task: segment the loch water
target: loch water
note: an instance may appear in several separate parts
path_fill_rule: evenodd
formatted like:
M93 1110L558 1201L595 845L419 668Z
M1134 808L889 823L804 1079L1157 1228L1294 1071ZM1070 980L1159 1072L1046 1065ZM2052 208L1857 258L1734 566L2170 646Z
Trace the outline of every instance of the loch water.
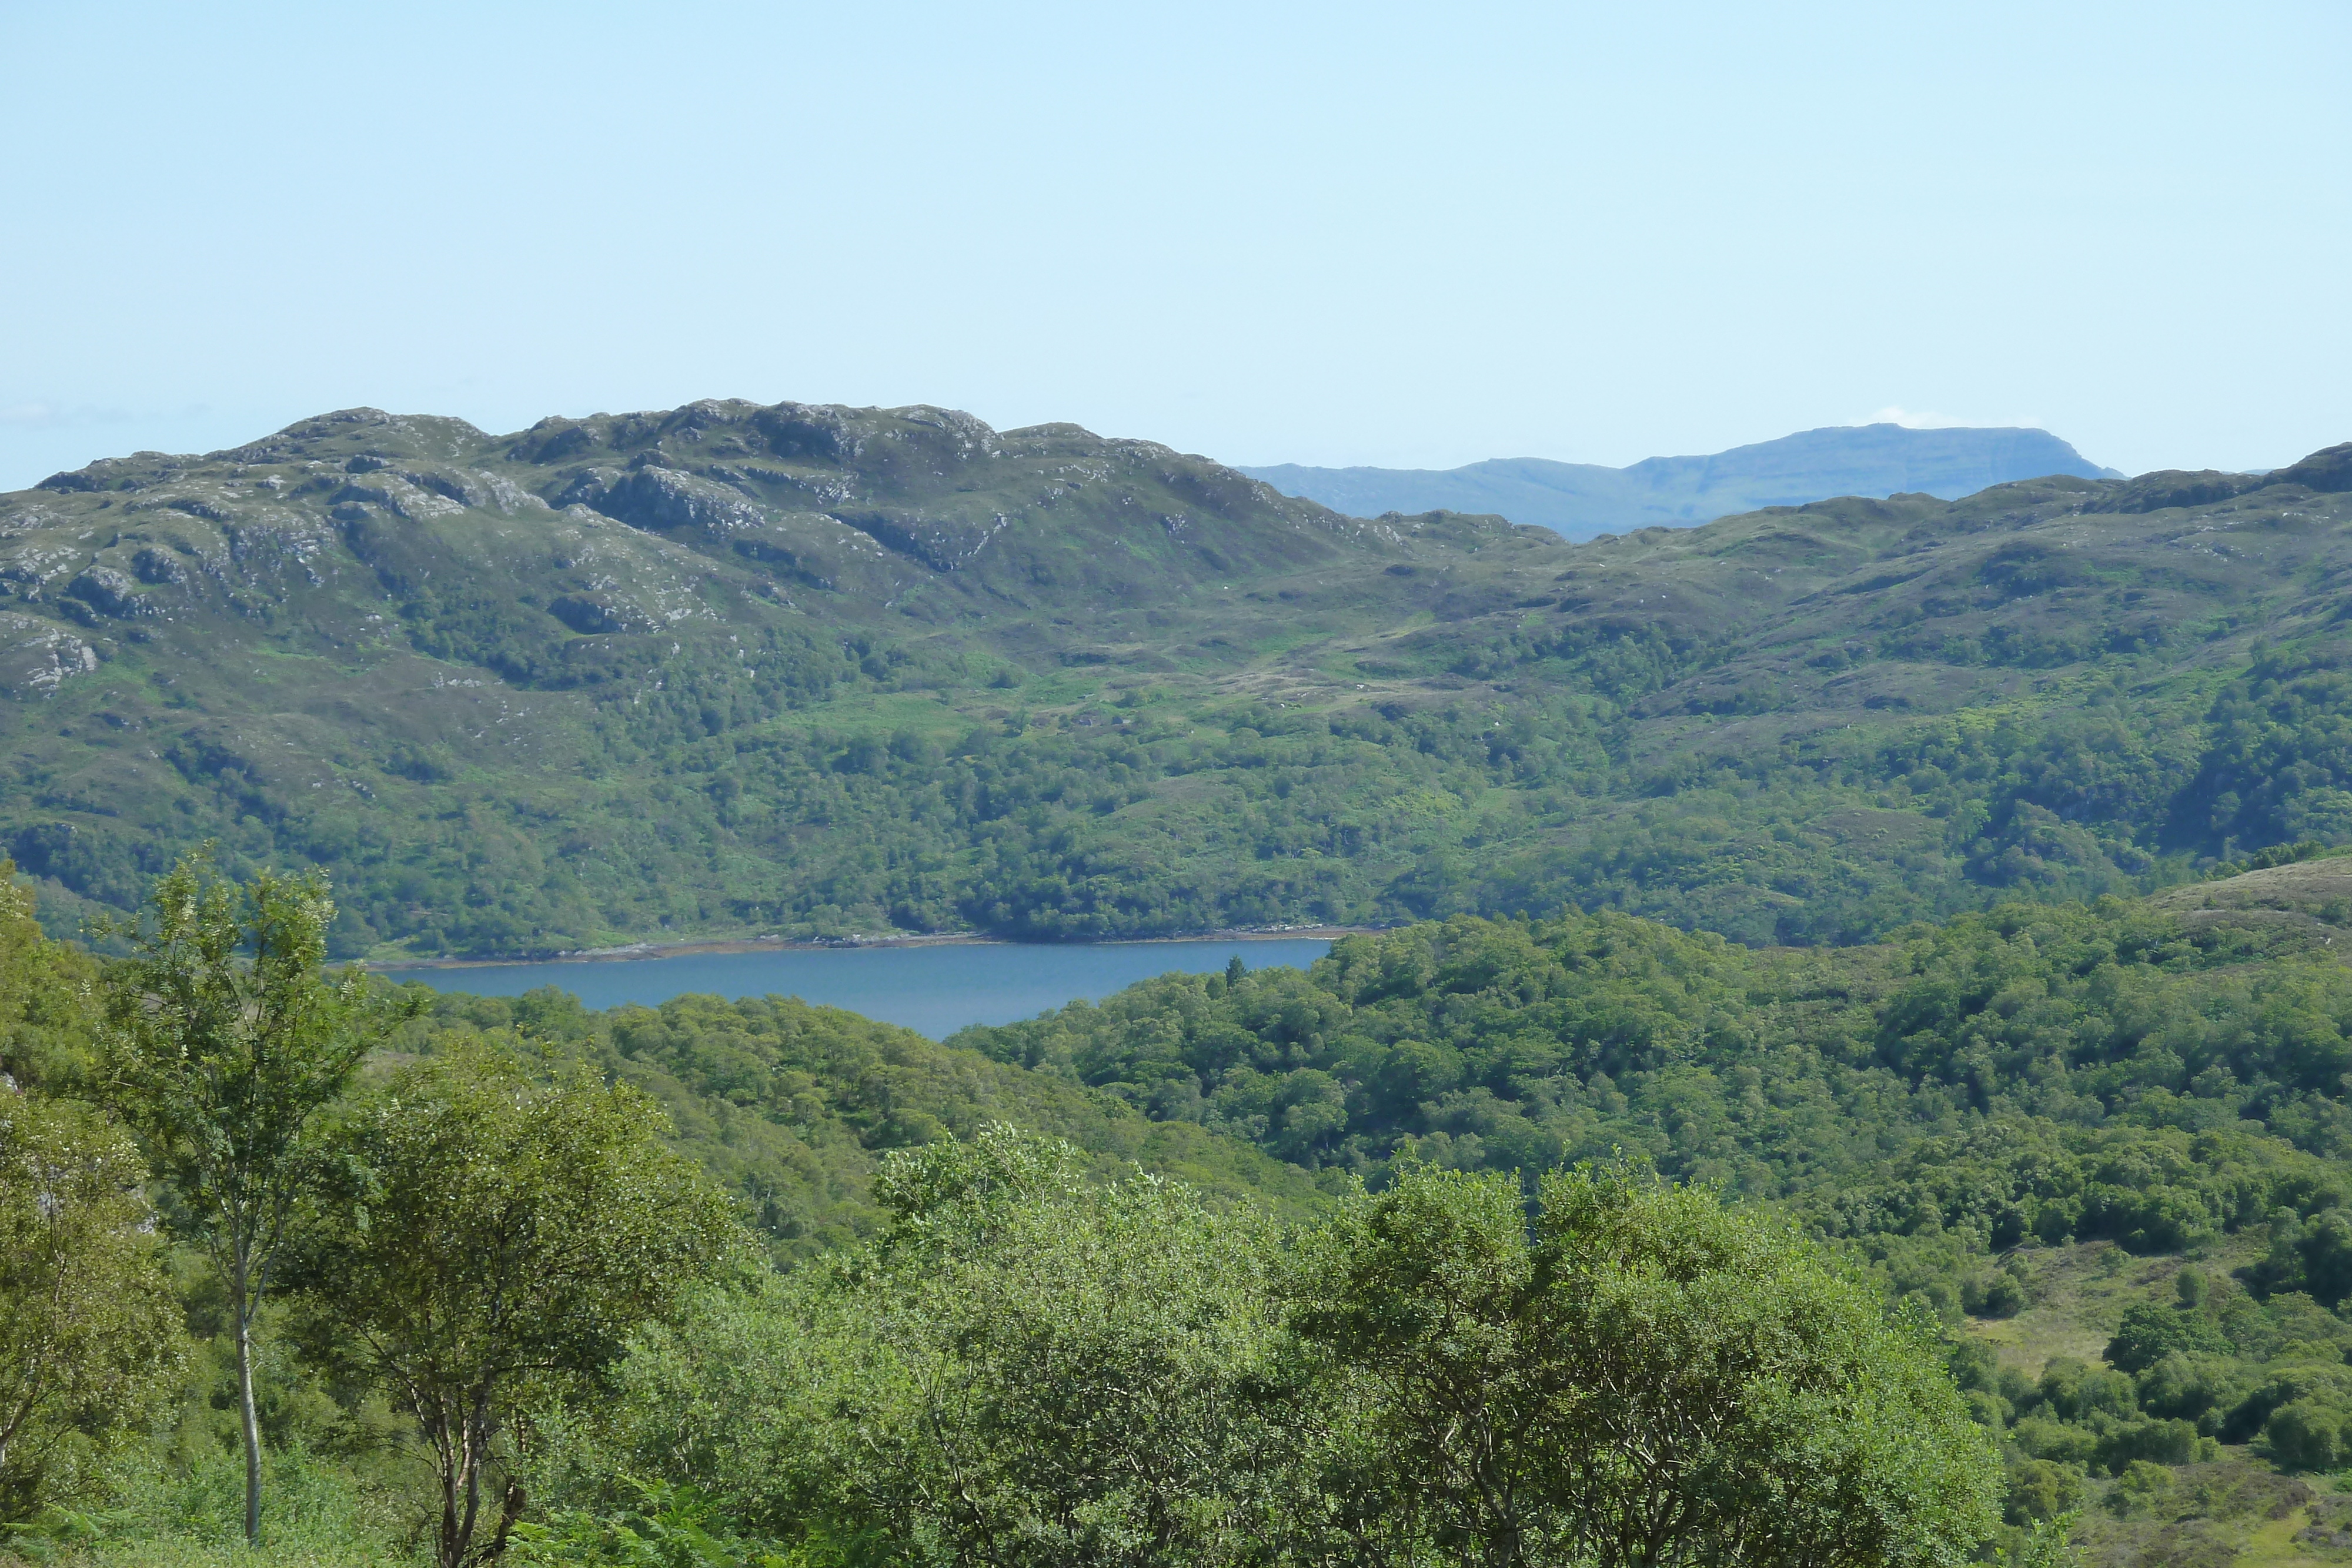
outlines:
M632 1003L653 1006L681 994L708 993L730 998L776 994L856 1011L940 1040L967 1025L1015 1022L1078 999L1097 1000L1141 979L1170 972L1218 973L1236 956L1251 969L1281 966L1304 967L1328 951L1328 940L1194 940L1065 945L961 944L894 947L770 949L628 959L567 959L529 963L408 967L386 971L392 979L422 982L440 991L509 997L550 985L572 993L592 1010Z

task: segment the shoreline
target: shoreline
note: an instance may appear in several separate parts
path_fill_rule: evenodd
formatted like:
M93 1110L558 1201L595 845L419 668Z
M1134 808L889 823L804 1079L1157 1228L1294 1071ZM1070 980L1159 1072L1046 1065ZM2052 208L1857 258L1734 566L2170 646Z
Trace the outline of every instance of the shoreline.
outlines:
M835 952L949 946L992 946L1046 948L1086 946L1147 946L1185 943L1303 940L1335 941L1346 936L1376 934L1394 927L1315 925L1269 928L1242 928L1152 937L1112 938L1074 943L1022 942L975 934L951 933L829 939L742 938L636 944L517 957L460 957L356 961L352 967L373 973L393 975L409 971L499 967L544 964L622 963L694 956L798 952Z

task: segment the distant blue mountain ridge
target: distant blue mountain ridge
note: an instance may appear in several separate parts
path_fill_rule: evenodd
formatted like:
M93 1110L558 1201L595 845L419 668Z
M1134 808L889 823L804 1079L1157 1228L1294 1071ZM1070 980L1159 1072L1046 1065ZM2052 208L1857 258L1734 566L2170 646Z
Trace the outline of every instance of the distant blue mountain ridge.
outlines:
M1623 468L1529 458L1494 459L1444 471L1368 467L1240 466L1240 470L1283 491L1358 517L1443 510L1502 516L1515 522L1545 526L1576 540L1656 525L1685 527L1770 506L1800 505L1842 496L1881 497L1909 491L1952 500L1991 486L2055 474L2110 479L2126 476L2087 461L2068 443L2042 430L2027 428L1911 428L1890 423L1811 430L1708 455L1653 457Z

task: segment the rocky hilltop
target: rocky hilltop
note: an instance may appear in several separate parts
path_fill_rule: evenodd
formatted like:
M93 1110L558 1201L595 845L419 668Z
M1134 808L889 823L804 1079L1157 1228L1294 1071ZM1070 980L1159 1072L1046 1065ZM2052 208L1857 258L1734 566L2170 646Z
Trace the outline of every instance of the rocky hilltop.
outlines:
M1088 600L1139 601L1223 576L1295 569L1395 537L1152 443L1103 440L1068 424L999 433L964 413L928 408L887 411L711 402L664 413L546 420L516 435L490 436L460 421L352 409L302 422L262 442L195 458L144 454L55 476L6 505L12 536L106 521L109 541L59 556L20 547L11 553L5 578L18 599L131 621L207 601L226 608L236 584L252 603L325 585L282 563L350 557L402 598L453 550L508 559L532 576L536 605L575 633L615 631L693 619L688 576L719 570L728 584L792 608L938 622Z
M1838 940L2014 892L2144 891L2260 844L2352 834L2352 747L2342 747L2341 583L2352 566L2352 447L2266 476L2050 476L1961 498L1837 499L1580 545L1489 516L1347 517L1200 457L1055 424L1001 433L955 412L703 402L668 413L550 421L499 437L454 420L346 410L223 453L106 460L0 499L0 711L13 763L0 794L0 841L68 924L91 904L121 906L181 848L213 838L233 863L321 862L341 887L346 953L538 952L646 938L962 929L1053 938L1610 902L1756 941Z

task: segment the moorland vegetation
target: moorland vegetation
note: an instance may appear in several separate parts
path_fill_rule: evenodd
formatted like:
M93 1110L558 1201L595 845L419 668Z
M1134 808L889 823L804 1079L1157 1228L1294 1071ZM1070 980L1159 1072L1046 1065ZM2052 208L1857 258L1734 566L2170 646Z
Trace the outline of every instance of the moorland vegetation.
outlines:
M955 413L706 402L666 413L556 420L497 438L457 421L345 411L207 457L109 459L0 499L0 722L16 762L0 831L60 931L135 905L147 881L206 839L234 870L315 862L336 877L338 956L546 952L642 939L965 930L1036 940L1611 906L1749 944L1853 942L2000 900L2146 893L2269 846L2352 835L2340 579L2352 563L2352 449L2334 448L2273 475L2055 476L1965 497L1839 500L1579 544L1487 517L1343 517L1202 459L1058 424L1001 433Z

